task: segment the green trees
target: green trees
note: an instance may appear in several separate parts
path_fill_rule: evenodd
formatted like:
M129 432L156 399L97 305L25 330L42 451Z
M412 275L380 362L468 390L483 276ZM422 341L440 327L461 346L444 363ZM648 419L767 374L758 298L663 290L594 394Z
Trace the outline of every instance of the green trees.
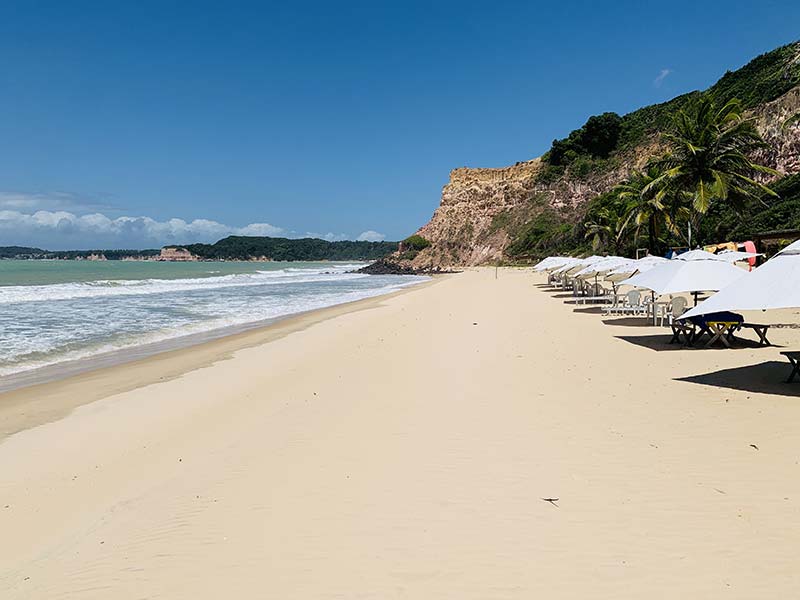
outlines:
M760 175L778 175L778 173L755 160L756 151L766 146L752 122L744 118L741 103L733 98L719 108L706 94L692 104L677 111L671 126L662 136L669 148L665 155L650 162L643 171L634 172L628 180L616 188L617 196L627 205L626 218L619 226L618 237L632 231L635 242L646 229L650 253L657 253L665 244L665 235L674 241L691 246L697 239L702 218L715 203L722 203L739 215L751 205L777 193L756 178ZM596 220L586 221L585 227L599 235Z
M657 194L652 188L652 183L661 175L661 171L654 164L648 164L643 171L634 171L629 179L616 187L616 191L622 201L626 203L626 214L625 227L633 228L633 243L638 243L644 229L647 236L647 248L651 254L659 254L664 248L664 234L670 234L680 237L681 231L679 225L680 221L685 218L688 213L685 207L669 201L667 197Z
M591 116L581 128L571 132L567 138L553 141L551 148L547 155L547 161L549 165L562 166L570 164L580 157L605 158L616 148L622 128L622 119L617 113L607 112L600 115Z
M766 146L752 122L743 118L741 103L734 98L718 108L709 97L703 96L694 106L677 112L671 129L663 135L671 149L662 159L653 162L663 173L648 186L661 198L670 195L679 196L691 204L695 215L705 214L713 201L726 201L738 210L765 195L775 195L768 187L753 178L757 173L779 175L775 171L750 159L755 151Z

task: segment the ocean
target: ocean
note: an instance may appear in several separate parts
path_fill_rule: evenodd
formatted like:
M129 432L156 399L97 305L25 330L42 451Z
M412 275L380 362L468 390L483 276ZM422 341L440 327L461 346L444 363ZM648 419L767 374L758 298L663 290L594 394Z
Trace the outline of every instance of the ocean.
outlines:
M42 261L0 260L0 378L7 380L0 388L9 388L8 381L66 363L73 364L113 354L119 360L140 355L142 348L167 349L265 324L277 318L388 293L428 279L420 276L372 275L352 273L363 264L351 263L142 262L110 261Z

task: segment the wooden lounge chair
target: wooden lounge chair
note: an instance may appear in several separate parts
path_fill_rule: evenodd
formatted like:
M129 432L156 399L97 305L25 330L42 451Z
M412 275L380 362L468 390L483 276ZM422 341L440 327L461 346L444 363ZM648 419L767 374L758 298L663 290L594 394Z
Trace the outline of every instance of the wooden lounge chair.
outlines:
M766 325L751 323L742 323L739 329L746 328L751 329L756 332L759 338L759 346L772 346L767 337L767 333L770 326Z
M669 343L681 343L685 346L689 346L693 343L696 332L695 325L690 321L674 319L670 324L673 335Z
M787 384L793 382L795 377L800 375L800 351L785 351L787 352L780 352L787 357L792 367L792 371L787 380Z

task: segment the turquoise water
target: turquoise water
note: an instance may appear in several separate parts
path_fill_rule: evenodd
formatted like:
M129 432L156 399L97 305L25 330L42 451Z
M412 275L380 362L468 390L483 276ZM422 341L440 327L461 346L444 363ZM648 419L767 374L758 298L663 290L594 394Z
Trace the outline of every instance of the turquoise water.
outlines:
M6 376L114 352L132 351L141 346L234 328L242 329L284 316L387 293L427 279L414 276L374 276L351 272L362 265L355 263L283 263L199 262L195 263L98 261L28 261L0 260L0 376Z
M106 280L122 280L200 278L221 275L255 273L261 271L278 271L287 267L296 268L317 268L325 264L340 265L344 263L296 263L199 262L108 261L0 260L0 286L39 285Z

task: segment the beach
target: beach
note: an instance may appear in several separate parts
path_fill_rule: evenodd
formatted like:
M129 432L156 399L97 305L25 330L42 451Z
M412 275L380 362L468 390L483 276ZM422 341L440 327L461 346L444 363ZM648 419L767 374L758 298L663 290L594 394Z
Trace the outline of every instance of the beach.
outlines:
M800 514L800 385L782 383L789 370L779 351L800 346L800 329L774 327L769 336L776 347L689 351L663 344L670 332L629 318L607 320L594 309L565 304L563 295L544 288L545 277L523 269L472 269L384 296L309 313L260 329L0 395L0 597L5 598L429 598L480 599L554 598L793 597L800 589L795 551L800 543L796 522ZM796 310L779 317L796 323Z

